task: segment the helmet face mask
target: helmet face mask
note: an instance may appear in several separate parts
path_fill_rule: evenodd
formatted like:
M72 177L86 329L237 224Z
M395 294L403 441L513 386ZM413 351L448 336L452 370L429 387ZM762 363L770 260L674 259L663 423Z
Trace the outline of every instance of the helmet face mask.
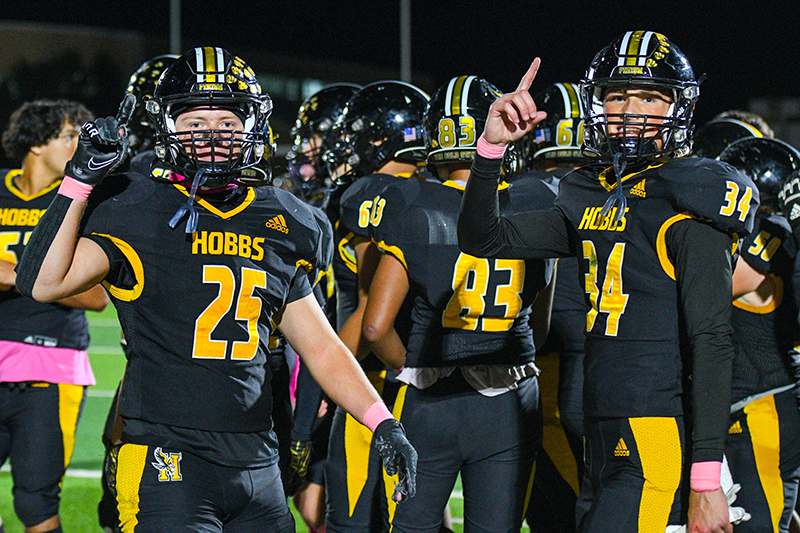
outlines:
M610 160L619 152L627 161L646 160L662 156L681 156L687 153L691 144L691 120L695 104L699 96L699 84L684 54L664 36L654 32L630 31L597 53L580 86L581 96L586 114L584 129L586 149L596 153L606 160ZM628 90L657 91L671 101L666 113L657 115L620 113L611 114L606 111L606 96L611 92ZM619 131L625 131L625 136L620 136ZM639 132L631 136L630 131Z
M152 97L146 101L146 107L156 129L156 155L175 172L186 177L194 176L200 169L205 169L205 186L212 188L226 187L236 184L243 170L264 165L263 156L270 153L265 147L272 102L268 95L262 93L253 71L239 58L220 48L203 47L195 49L182 56L162 74ZM225 109L241 119L242 129L204 129L180 130L176 124L183 113L195 110Z
M361 88L356 84L336 83L325 87L307 98L300 106L295 123L290 132L293 138L293 145L287 154L288 169L290 178L299 185L299 190L305 201L314 205L325 203L328 189L333 185L330 166L322 157L325 147L325 141L349 99Z
M348 183L354 179L373 173L391 161L417 164L425 160L425 148L422 136L422 117L429 98L423 91L407 83L396 81L384 81L370 84L358 91L348 102L325 140L325 150L321 158L334 170L334 181L339 184Z

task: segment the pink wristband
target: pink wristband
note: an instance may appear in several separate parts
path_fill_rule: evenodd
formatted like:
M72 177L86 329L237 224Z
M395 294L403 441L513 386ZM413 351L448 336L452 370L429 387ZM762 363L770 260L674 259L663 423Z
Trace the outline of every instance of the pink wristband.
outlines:
M363 424L370 429L370 431L374 432L378 425L385 420L394 418L386 406L382 401L378 401L371 406L364 415Z
M720 482L721 468L722 463L719 461L707 461L692 464L690 476L690 486L693 491L698 492L709 492L717 490L721 488Z
M69 198L80 201L86 202L94 186L79 181L65 175L59 188L58 193Z
M488 143L482 135L477 142L477 153L481 156L490 159L498 159L504 156L506 145L495 145Z

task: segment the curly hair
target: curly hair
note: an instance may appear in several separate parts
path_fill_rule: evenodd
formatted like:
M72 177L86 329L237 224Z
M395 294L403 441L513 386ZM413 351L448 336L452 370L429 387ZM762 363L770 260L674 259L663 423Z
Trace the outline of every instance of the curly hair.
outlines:
M63 100L38 100L25 103L11 115L7 129L2 133L2 145L8 157L21 162L28 153L32 147L40 146L48 143L52 139L58 137L65 122L69 122L78 128L86 122L94 119L93 114L80 102Z

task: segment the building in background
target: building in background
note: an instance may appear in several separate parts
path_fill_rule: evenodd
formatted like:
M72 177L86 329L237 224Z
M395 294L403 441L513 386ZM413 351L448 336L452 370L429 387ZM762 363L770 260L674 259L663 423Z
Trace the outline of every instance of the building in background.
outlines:
M169 52L169 36L155 39L138 31L81 26L9 21L0 21L0 106L0 127L6 123L12 111L25 101L37 98L67 98L82 102L98 116L115 115L131 74L148 58ZM277 167L283 166L283 158L291 145L289 131L295 120L298 107L304 99L329 83L348 82L363 85L376 81L399 78L398 70L371 65L276 54L264 49L227 47L232 53L248 58L249 65L255 70L262 88L273 98L275 108L269 122L277 136L278 153ZM435 88L435 79L414 73L414 84L429 92ZM187 42L183 43L185 49L215 43ZM1 153L0 162L6 161Z

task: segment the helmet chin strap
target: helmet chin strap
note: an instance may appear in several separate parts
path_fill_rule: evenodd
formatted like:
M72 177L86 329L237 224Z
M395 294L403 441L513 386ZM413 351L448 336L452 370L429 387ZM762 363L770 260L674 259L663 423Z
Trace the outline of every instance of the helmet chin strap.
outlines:
M622 175L627 165L627 161L624 155L621 151L617 151L614 155L613 162L614 171L616 176L616 189L610 197L606 201L600 213L601 217L605 217L611 210L615 204L618 204L614 219L615 223L619 223L623 219L627 205L627 200L622 191Z
M196 231L198 223L198 215L197 210L193 204L197 190L201 186L206 182L207 178L205 175L208 168L203 166L195 175L192 184L189 197L187 204L181 206L172 217L168 224L170 228L174 229L186 213L190 213L186 224L185 233L190 234Z

